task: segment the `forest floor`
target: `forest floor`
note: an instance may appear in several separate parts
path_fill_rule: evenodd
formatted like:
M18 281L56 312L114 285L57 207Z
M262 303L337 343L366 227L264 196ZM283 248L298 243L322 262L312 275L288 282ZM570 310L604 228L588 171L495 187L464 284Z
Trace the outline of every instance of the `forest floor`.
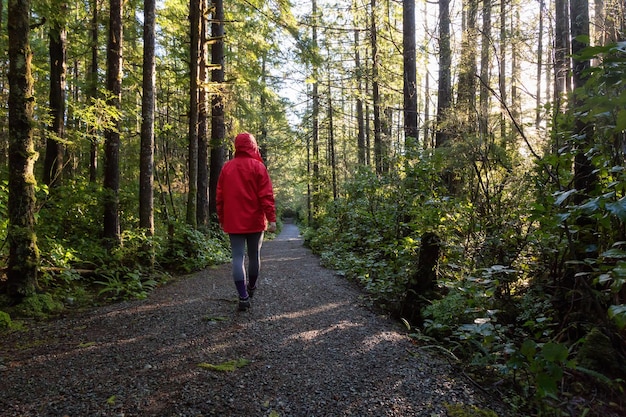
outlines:
M480 389L443 355L414 344L402 326L369 307L357 287L320 266L319 259L305 248L296 226L287 224L274 240L264 242L262 272L251 310L237 312L237 299L228 264L176 279L154 291L148 299L118 303L47 321L29 323L25 330L4 335L0 343L0 416L273 416L451 416L457 408L492 410L499 416L508 415L498 398Z

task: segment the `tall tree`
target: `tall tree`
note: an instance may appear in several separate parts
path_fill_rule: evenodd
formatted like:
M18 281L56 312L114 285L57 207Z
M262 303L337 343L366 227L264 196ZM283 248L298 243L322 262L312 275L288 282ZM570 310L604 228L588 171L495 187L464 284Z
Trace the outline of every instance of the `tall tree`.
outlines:
M98 78L99 68L98 64L99 48L99 23L98 0L91 0L92 11L91 22L91 62L87 77L87 97L93 102L98 95ZM98 159L98 141L95 134L95 126L90 126L88 133L90 137L90 152L89 179L91 183L95 183L97 179Z
M366 149L364 108L363 99L365 95L363 91L363 70L361 60L360 51L361 49L358 22L356 18L358 11L356 1L354 0L353 3L353 16L355 29L354 30L354 62L356 74L356 100L357 134L357 144L358 162L361 166L366 164Z
M479 110L479 130L482 137L486 139L488 132L489 118L490 76L492 38L492 27L491 23L492 15L492 0L483 0L482 19L481 44L480 73L480 79L481 81L479 91L480 91L479 98L480 103Z
M332 87L330 77L331 73L330 69L327 73L328 95L328 117L327 115L328 123L328 162L331 172L331 183L333 196L333 200L337 200L338 196L337 179L337 168L335 140L335 127L333 121L334 116ZM327 55L330 55L330 51L327 49Z
M498 83L500 99L500 134L502 139L506 138L507 134L507 104L506 104L508 95L506 82L507 52L507 6L508 2L502 1L500 3L500 11L499 15L500 19L500 33L499 56L499 66Z
M587 58L581 58L580 54L586 46L585 39L589 39L589 7L588 0L570 0L571 40L573 61L572 72L572 77L574 96L573 111L582 103L583 98L580 92L584 86L587 79L590 62ZM575 117L574 136L580 139L574 163L574 187L581 193L576 197L579 203L588 197L597 183L595 168L587 153L593 142L593 128L580 117Z
M8 208L9 224L7 238L9 245L9 254L7 274L7 288L9 296L17 301L34 293L37 285L37 271L39 259L35 230L35 180L33 168L36 157L33 140L33 113L34 109L33 80L31 73L31 63L32 55L29 41L30 29L30 0L10 0L8 4L8 13L11 18L8 22L9 54L9 100L9 187Z
M198 154L198 111L199 87L198 83L199 67L199 51L201 24L200 0L190 0L189 7L190 31L190 56L189 67L190 71L189 90L189 115L188 138L188 192L186 216L186 223L196 228L197 217L196 215L197 203Z
M318 83L319 71L318 64L314 61L312 69L312 76L313 80L312 93L311 138L310 144L312 149L311 158L312 172L309 172L310 181L312 184L312 189L309 196L311 203L313 217L309 220L315 220L317 211L319 208L320 177L319 156L319 99L319 81ZM318 50L318 15L317 0L312 0L312 37L313 49Z
M198 227L207 226L209 221L209 154L208 131L208 97L207 90L208 86L207 55L207 12L207 0L201 0L201 30L200 34L199 71L200 84L198 100L199 100L198 123L198 173L197 188L198 190L196 215Z
M416 52L415 13L415 0L403 0L403 54L404 66L403 71L404 75L403 79L404 113L404 123L405 139L408 148L410 142L417 149L417 142L419 134L418 126L417 101Z
M449 140L448 128L446 126L446 120L452 103L451 72L451 65L452 61L450 41L450 23L449 0L439 0L439 76L438 81L437 118L436 141L435 146L440 147L445 146Z
M223 166L225 157L224 144L226 136L225 115L225 97L224 93L225 83L225 67L224 44L225 29L224 28L224 7L223 0L213 0L214 14L211 27L212 46L211 53L211 59L212 69L211 78L212 84L216 87L216 91L211 100L211 150L209 194L209 210L212 215L217 213L216 191L219 174Z
M370 37L372 56L372 90L374 133L374 152L375 168L377 173L381 174L385 172L385 160L383 138L383 127L381 117L381 99L379 74L380 58L378 49L377 16L376 12L377 10L376 0L371 0L370 7L371 18L370 27Z
M144 21L143 36L144 42L143 57L142 108L139 187L139 217L140 227L144 229L149 236L154 235L154 175L153 171L154 161L154 132L155 110L155 40L156 0L144 0Z
M44 163L43 182L50 186L60 185L62 178L62 173L64 161L64 149L63 140L65 135L66 81L66 30L64 20L67 7L65 3L59 3L59 15L54 17L50 25L49 36L50 78L49 103L50 108L51 124L48 130Z
M544 22L544 16L545 0L539 0L538 44L537 49L537 68L536 73L537 77L536 92L536 103L535 126L538 130L540 126L541 120L541 95L542 81L543 51Z
M555 79L554 84L555 116L564 110L564 102L563 98L570 90L569 72L570 68L569 56L570 46L569 13L567 0L555 0L554 59L554 73ZM558 147L560 145L554 144Z
M112 127L108 127L105 131L104 180L104 233L105 245L110 248L120 243L121 237L119 210L119 199L120 177L119 165L120 147L120 121L118 117L112 122ZM107 51L107 86L108 94L107 101L108 105L118 110L121 109L122 59L122 39L123 35L122 16L122 0L110 0L109 33Z
M472 133L476 131L475 127L476 101L476 81L477 67L476 63L477 43L477 29L476 31L478 0L465 0L464 5L465 27L463 32L461 50L461 55L459 73L459 79L457 91L458 98L457 105L460 111L457 115L457 119L461 121L466 126L461 126L462 132Z
M511 101L510 105L512 117L517 124L519 129L523 128L522 120L521 83L522 85L521 74L521 51L522 39L520 27L521 23L520 10L520 5L514 1L511 4L511 64L511 77L510 81L511 89Z

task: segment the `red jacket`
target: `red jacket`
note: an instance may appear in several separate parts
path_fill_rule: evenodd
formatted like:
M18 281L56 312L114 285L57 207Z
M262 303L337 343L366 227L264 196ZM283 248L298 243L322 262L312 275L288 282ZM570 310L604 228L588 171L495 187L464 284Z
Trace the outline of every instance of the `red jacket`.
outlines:
M272 184L269 175L260 155L256 141L250 133L240 133L235 140L235 157L224 164L218 179L216 196L217 212L220 224L224 232L231 234L244 234L265 231L267 222L276 222L274 197Z

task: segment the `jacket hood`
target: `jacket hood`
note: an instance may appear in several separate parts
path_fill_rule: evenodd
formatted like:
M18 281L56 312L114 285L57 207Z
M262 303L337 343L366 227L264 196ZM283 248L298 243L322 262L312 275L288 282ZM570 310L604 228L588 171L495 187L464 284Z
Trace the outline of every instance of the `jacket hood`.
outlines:
M261 162L263 162L256 140L253 135L247 132L244 132L237 135L235 139L235 157L242 156L247 156L251 158L259 160Z

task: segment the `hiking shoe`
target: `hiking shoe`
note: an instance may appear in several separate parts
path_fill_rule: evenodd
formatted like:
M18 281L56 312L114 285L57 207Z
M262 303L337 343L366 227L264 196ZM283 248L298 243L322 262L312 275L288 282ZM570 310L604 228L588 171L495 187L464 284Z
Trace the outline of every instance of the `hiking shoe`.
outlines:
M248 287L247 286L247 290L249 297L250 298L252 298L253 297L256 290L256 285L254 288Z
M250 300L248 296L248 298L242 299L240 297L238 307L239 311L247 311L251 306Z

